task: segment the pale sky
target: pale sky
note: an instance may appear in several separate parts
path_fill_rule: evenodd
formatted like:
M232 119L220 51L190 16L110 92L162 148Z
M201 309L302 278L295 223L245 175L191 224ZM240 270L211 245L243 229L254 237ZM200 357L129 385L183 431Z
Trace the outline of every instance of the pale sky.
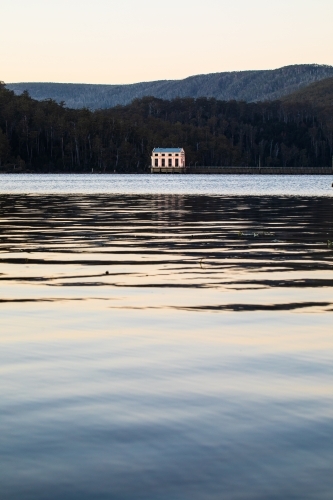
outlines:
M166 2L145 0L0 0L1 27L0 32L0 80L7 82L28 82L129 83L166 79L178 79L197 74L250 69L272 69L291 64L312 63L333 65L333 0L170 0Z

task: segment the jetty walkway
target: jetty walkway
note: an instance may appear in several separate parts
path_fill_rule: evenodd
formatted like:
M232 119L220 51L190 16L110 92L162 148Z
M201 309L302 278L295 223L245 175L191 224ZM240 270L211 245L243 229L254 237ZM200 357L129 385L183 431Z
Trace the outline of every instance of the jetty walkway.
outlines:
M216 174L259 175L257 174L264 175L333 175L333 167L260 167L238 167L226 166L222 167L206 166L190 166L185 168L167 167L151 167L151 173L155 174L159 173L166 174Z

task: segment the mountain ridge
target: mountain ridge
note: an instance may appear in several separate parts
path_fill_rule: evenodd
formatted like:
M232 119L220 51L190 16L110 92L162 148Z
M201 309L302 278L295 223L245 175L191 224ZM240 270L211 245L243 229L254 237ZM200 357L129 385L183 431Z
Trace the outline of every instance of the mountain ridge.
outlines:
M112 108L118 105L126 105L136 99L148 96L170 100L179 97L190 97L194 98L205 97L228 101L233 100L252 102L277 100L312 83L333 76L333 66L312 64L302 64L282 67L274 70L251 70L194 75L180 80L162 80L129 84L110 85L106 84L48 83L29 82L13 83L6 84L7 88L14 91L18 96L26 89L33 98L39 100L52 99L59 103L64 102L67 107L77 109L86 107L92 110Z

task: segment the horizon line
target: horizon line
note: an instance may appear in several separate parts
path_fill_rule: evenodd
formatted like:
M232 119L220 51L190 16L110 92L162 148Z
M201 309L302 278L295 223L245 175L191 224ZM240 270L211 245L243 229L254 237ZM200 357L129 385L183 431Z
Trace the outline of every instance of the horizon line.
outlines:
M310 63L298 63L294 64L290 64L285 66L281 66L276 68L244 70L223 71L219 72L203 73L199 73L187 76L183 78L176 78L156 80L143 80L130 83L99 83L77 82L69 82L47 81L31 81L9 82L2 82L6 85L27 84L35 84L39 83L48 84L71 85L78 85L111 86L126 86L137 85L143 83L155 83L160 82L181 81L196 77L203 76L222 74L245 73L257 72L272 71L278 71L278 70L295 66L315 66L322 67L333 68L333 65L326 64Z

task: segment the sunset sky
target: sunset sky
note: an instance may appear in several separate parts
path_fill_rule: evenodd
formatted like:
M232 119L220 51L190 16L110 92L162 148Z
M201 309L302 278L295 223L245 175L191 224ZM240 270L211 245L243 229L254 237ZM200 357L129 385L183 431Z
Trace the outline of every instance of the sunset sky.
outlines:
M127 83L165 79L178 79L195 74L250 69L271 69L287 65L304 63L333 64L333 0L205 0L171 0L164 2L149 0L29 0L1 0L0 59L0 79L8 83L41 81L99 83Z

